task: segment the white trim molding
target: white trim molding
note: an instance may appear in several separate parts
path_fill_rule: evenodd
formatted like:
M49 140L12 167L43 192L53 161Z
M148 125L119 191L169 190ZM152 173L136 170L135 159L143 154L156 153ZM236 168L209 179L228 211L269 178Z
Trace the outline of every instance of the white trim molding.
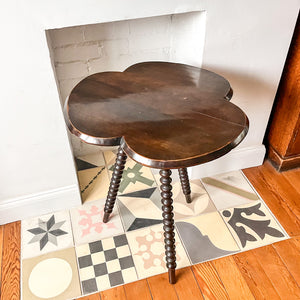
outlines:
M199 179L204 177L227 172L239 169L242 169L261 165L264 159L266 151L265 147L262 143L262 145L252 146L254 147L237 148L233 150L224 156L210 162L190 168L189 173L191 179Z
M61 210L68 209L72 207L81 205L81 200L79 191L79 187L76 185L72 185L63 187L48 191L25 196L11 199L0 204L0 225L16 221L21 219L25 219L36 216L38 211L39 215L50 213Z

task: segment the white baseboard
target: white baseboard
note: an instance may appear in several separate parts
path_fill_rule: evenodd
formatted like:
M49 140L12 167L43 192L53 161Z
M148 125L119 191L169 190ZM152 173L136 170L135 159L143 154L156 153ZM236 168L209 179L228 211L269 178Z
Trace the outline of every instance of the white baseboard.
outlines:
M189 173L191 179L199 179L204 177L227 172L235 170L247 168L257 166L262 164L265 156L266 150L264 145L259 145L251 147L234 149L226 155L215 160L201 165L190 168Z
M79 189L77 185L72 185L48 191L31 195L29 195L12 199L0 203L0 225L16 221L57 211L62 210L81 205L81 199Z
M58 211L81 205L80 193L77 184L37 194L11 199L8 201L0 203L0 225L28 218ZM257 145L259 146L237 149L235 149L224 156L211 162L190 168L189 169L189 175L191 179L196 179L220 173L230 172L229 171L262 165L266 150L264 145Z

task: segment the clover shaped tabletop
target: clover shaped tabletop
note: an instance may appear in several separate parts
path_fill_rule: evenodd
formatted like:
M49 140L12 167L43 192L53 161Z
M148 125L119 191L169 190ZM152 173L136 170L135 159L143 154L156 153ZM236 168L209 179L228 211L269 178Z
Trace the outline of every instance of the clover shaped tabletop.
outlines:
M182 64L162 62L146 62L134 65L122 72L104 72L91 75L84 79L75 86L68 98L65 105L65 120L70 131L87 143L106 146L121 145L126 153L137 162L150 167L166 169L187 167L206 162L224 155L240 143L247 133L249 124L247 116L240 108L226 100L231 99L232 91L230 85L226 79L210 71Z

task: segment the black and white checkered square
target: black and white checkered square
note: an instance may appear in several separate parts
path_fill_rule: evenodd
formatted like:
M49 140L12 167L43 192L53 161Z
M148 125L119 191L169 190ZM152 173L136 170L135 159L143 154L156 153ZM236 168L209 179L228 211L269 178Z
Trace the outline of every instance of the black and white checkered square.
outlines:
M137 280L137 277L135 267L125 234L121 235L94 242L76 247L79 269L80 279L82 286L83 294L86 294L107 289L115 286Z

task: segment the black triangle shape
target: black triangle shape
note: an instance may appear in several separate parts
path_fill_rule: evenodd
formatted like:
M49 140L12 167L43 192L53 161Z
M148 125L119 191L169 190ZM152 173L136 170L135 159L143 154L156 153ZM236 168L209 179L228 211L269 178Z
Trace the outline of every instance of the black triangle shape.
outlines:
M150 188L142 190L129 193L120 195L119 196L133 197L140 198L150 198L154 192L156 188L157 187L154 187Z
M127 231L130 231L146 227L153 225L159 224L162 223L162 220L148 219L140 218L136 218Z
M77 158L75 158L75 161L77 166L77 170L79 171L93 168L97 167L99 167L90 163Z

